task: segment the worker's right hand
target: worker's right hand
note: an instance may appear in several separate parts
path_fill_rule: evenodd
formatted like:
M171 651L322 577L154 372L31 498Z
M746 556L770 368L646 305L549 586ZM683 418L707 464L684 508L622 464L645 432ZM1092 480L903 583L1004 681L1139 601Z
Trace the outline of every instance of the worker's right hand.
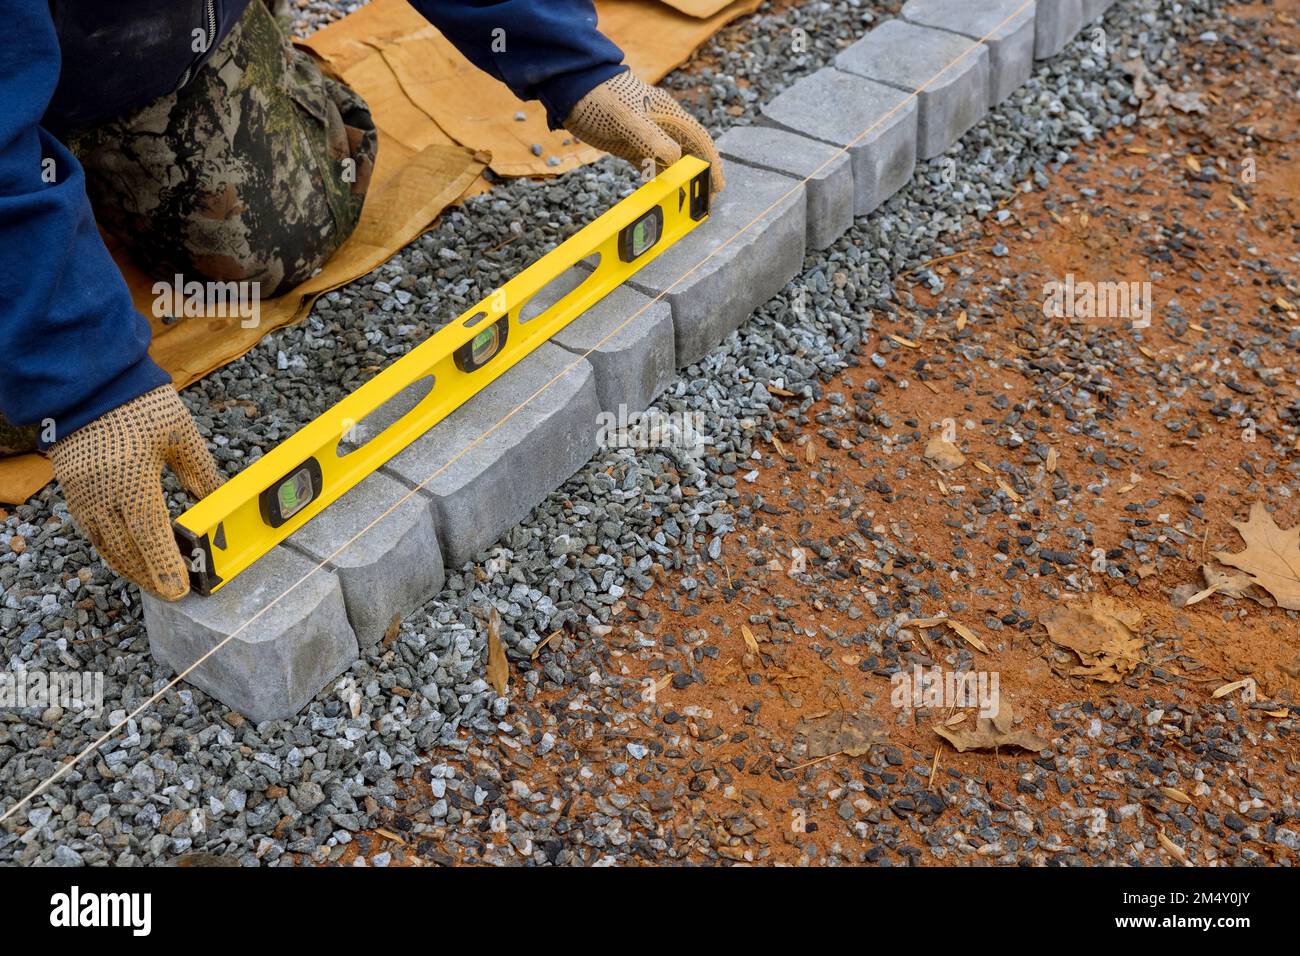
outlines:
M72 517L112 570L167 600L177 600L189 592L188 570L175 542L160 479L164 464L169 466L189 493L199 499L214 491L224 480L187 410L171 386L161 386L110 411L55 443L50 451L54 472L62 487Z
M694 155L710 164L711 189L715 193L722 192L724 181L721 156L707 130L687 112L663 89L644 83L629 71L624 71L597 86L580 99L563 123L565 128L583 142L636 164L649 176L651 166L656 173L677 161L684 154Z

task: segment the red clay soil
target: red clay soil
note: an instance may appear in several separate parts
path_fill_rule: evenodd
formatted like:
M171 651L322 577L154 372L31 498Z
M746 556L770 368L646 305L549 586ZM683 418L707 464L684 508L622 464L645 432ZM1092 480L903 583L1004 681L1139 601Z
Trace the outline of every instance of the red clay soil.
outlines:
M868 377L878 378L893 435L919 430L922 441L899 450L907 474L895 480L896 461L840 447L857 423L823 399L806 414L815 422L767 449L746 494L778 506L755 536L762 563L731 545L723 558L735 597L703 585L684 615L652 592L645 601L662 612L661 633L706 629L723 654L696 665L707 679L683 689L659 688L657 702L683 714L694 746L683 746L682 773L699 753L715 764L768 751L764 737L792 737L797 723L837 711L870 713L887 730L890 744L927 756L929 764L987 780L990 793L1015 791L1017 771L1006 755L955 751L935 734L932 720L897 724L888 679L858 670L861 653L845 652L824 634L860 628L840 608L889 599L899 588L891 569L868 569L874 555L848 538L861 519L923 561L936 557L972 572L943 582L926 610L941 616L963 601L969 610L951 613L989 647L975 666L1000 672L1001 690L1028 727L1044 727L1053 704L1085 698L1142 705L1153 689L1149 678L1109 685L1068 676L1074 660L1052 649L1042 625L991 633L980 623L1018 606L1030 622L1065 602L1085 606L1092 591L1142 613L1145 661L1199 699L1242 677L1254 677L1260 698L1295 703L1300 675L1300 624L1295 613L1216 595L1179 610L1170 602L1176 588L1202 589L1201 564L1216 551L1239 552L1244 545L1229 521L1245 519L1250 501L1269 500L1283 529L1300 522L1300 503L1286 493L1286 473L1265 474L1300 453L1279 451L1264 437L1244 442L1242 418L1196 413L1197 436L1169 430L1165 394L1141 387L1144 380L1199 375L1216 363L1231 365L1245 343L1221 332L1228 314L1244 325L1262 305L1297 329L1296 289L1263 286L1245 260L1295 263L1299 175L1292 152L1300 110L1284 89L1250 86L1249 76L1223 61L1207 77L1207 115L1096 144L1047 189L1021 195L1007 205L1007 222L971 234L950 261L933 265L952 287L961 269L963 294L932 296L922 285L912 288L915 306L902 311L863 351L907 360L914 374L881 376L866 364L828 382L822 394L854 395ZM1114 412L1105 430L1131 441L1131 453L1107 448L1108 464L1094 463L1099 441L1066 433L1059 408L1034 420L1053 428L1054 473L1040 467L1007 534L1035 534L1031 507L1050 511L1053 476L1083 485L1106 481L1101 494L1072 497L1069 511L1093 523L1092 546L1112 552L1134 523L1126 503L1157 500L1142 512L1155 528L1191 526L1197 535L1142 567L1136 585L1081 571L1082 589L1065 588L1060 575L1007 583L995 575L997 533L970 537L945 524L977 490L995 488L1009 455L1005 428L988 425L1042 390L1012 363L1064 321L1042 315L1043 283L1066 276L1150 282L1155 265L1154 322L1140 337L1117 318L1110 331L1126 343L1130 392L1149 401ZM844 834L832 826L800 834L789 827L796 786L818 768L814 762L790 779L748 774L735 786L718 786L714 775L680 817L713 822L699 831L723 857L745 860L765 846L769 862L799 863L811 841L823 852ZM1280 429L1279 408L1299 395L1296 353L1264 356L1280 373L1259 378L1237 363L1238 377L1256 395L1256 428ZM1275 772L1298 757L1293 739L1258 741L1240 772L1276 800L1295 788L1296 778ZM792 550L809 541L830 542L848 576L813 587L789 572ZM924 465L919 452L945 419L953 419L966 465L945 474ZM633 652L636 623L623 623L625 677L664 681L655 656ZM1298 40L1294 3L1234 10L1237 17L1275 17L1279 39ZM961 639L927 628L915 631L914 644L939 658ZM754 832L730 834L724 825L739 804L756 811ZM1198 233L1164 261L1152 251L1167 248L1175 222ZM1191 319L1181 335L1158 321L1178 299ZM954 359L956 345L977 342L992 360L966 364ZM1224 400L1243 398L1207 374L1199 384ZM867 483L888 473L889 497L863 494ZM1254 155L1257 181L1241 182L1239 160ZM743 708L756 697L763 703L757 723ZM1111 186L1136 182L1143 187L1117 195ZM757 655L746 646L745 627L758 643ZM803 499L804 511L786 508L789 498ZM1088 200L1090 187L1108 198Z

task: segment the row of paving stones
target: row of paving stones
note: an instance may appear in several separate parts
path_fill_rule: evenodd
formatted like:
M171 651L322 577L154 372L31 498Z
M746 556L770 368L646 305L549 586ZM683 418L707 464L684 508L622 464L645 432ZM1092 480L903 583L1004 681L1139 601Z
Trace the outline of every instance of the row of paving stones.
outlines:
M287 718L348 667L361 648L376 645L394 619L412 612L444 586L444 566L457 567L481 554L596 453L601 413L623 418L644 410L671 382L675 368L695 364L800 272L806 249L824 249L908 182L917 162L940 155L1030 76L1034 60L1058 53L1086 22L1111 6L1106 0L909 0L898 19L883 22L837 56L835 63L799 80L764 106L755 125L731 129L718 143L728 163L728 187L716 198L707 221L434 428L213 597L192 596L172 605L146 597L144 613L152 651L158 659L222 702L256 721ZM359 425L357 443L375 435L423 397L418 391L395 400ZM523 307L545 307L576 286L584 274L575 267Z

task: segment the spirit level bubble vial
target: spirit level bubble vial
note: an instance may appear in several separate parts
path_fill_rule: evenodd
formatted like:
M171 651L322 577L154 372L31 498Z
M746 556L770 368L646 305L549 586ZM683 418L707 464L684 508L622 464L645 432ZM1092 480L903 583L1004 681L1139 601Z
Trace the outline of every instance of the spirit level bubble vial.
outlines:
M690 155L678 161L401 358L173 521L177 542L189 563L192 588L202 595L216 591L589 308L708 217L710 198L708 164ZM430 379L433 386L415 406L360 447L344 446L349 430L409 386ZM592 268L580 284L538 315L525 316L527 303L556 277L582 261Z

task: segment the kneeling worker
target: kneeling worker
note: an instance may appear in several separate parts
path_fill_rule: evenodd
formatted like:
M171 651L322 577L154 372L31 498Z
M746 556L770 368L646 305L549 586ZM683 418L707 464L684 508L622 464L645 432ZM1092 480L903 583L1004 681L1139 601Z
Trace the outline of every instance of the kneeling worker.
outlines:
M47 447L73 519L113 570L168 600L188 593L188 574L174 539L159 478L168 465L191 495L205 497L224 480L165 372L147 354L151 331L101 240L96 223L120 241L151 276L256 282L266 296L283 293L313 274L347 238L358 222L376 152L377 136L366 103L344 84L323 74L311 57L294 48L263 0L133 0L129 3L64 0L4 0L11 49L0 60L0 421L0 456ZM636 163L670 164L687 152L713 163L715 190L722 187L719 156L707 132L664 91L641 82L622 65L622 52L597 30L592 0L411 0L473 64L503 82L520 98L543 103L552 128L563 127L585 143Z

